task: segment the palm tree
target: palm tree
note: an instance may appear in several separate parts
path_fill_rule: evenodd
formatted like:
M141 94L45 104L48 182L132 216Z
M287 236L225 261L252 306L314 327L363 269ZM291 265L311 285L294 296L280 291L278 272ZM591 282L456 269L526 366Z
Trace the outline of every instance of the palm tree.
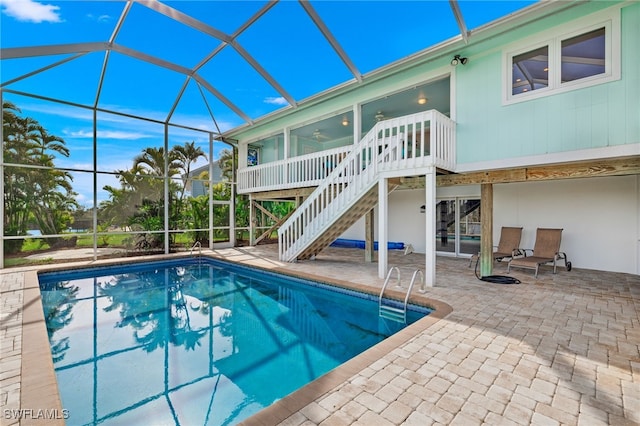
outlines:
M42 234L58 234L67 229L72 222L72 212L78 208L76 197L77 193L73 191L71 183L72 177L68 172L60 170L48 170L47 169L34 171L41 176L37 180L40 184L36 186L38 195L32 207L35 219ZM58 239L50 240L52 244L58 242Z
M195 141L187 142L182 146L176 146L171 149L175 154L176 161L179 165L179 169L183 172L182 176L183 186L178 201L179 205L181 205L187 187L190 179L191 165L197 161L198 159L202 157L206 160L207 156L201 148L195 146Z
M237 154L234 150L230 149L224 149L220 152L219 163L222 172L222 176L228 181L232 182L234 181L235 165L237 162Z
M66 157L68 157L70 153L68 148L67 148L63 139L57 136L49 134L45 128L39 125L37 125L35 129L38 135L35 141L34 150L39 153L40 156L47 156L46 152L51 151L56 152Z
M144 167L148 170L149 174L158 177L165 177L165 153L163 146L158 148L152 147L147 148L143 149L142 153L134 158L133 166L134 170L140 166ZM179 167L180 165L176 159L176 154L171 150L169 151L168 166L168 170L166 174L166 177L170 177L178 173Z
M56 153L68 158L69 152L63 139L51 134L34 119L17 115L21 111L11 102L3 102L3 152L5 163L14 163L16 167L4 166L4 188L5 192L4 207L5 235L25 235L29 224L35 222L39 224L43 234L60 234L71 222L71 212L77 205L74 199L75 194L72 190L72 177L70 173L53 169ZM8 252L20 250L21 241L4 245ZM46 168L33 168L24 166L43 166Z

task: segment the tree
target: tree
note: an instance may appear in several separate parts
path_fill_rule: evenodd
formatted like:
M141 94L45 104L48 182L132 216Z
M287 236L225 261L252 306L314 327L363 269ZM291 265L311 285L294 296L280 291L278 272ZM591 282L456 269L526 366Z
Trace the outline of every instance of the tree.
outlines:
M197 161L198 159L202 157L206 160L207 156L200 147L196 147L194 141L188 142L183 146L176 146L172 149L175 153L176 161L178 168L183 171L182 177L183 183L183 187L180 195L179 200L182 201L190 179L191 165Z
M165 178L168 180L169 229L175 229L191 220L201 221L191 213L189 205L182 203L191 170L191 165L201 157L207 158L201 148L195 146L195 142L187 142L183 145L176 146L167 152L161 147L145 147L140 154L134 158L131 169L117 171L121 187L105 186L104 188L109 194L109 200L100 203L99 216L104 222L143 231L162 231L164 227ZM158 248L164 244L164 236L159 233L144 232L136 236L136 247L143 249ZM182 175L182 184L171 178L178 174ZM176 235L172 233L172 242Z
M237 164L237 151L229 149L224 149L220 152L219 163L222 173L223 178L230 182L234 182L234 177L235 169L234 165Z
M52 151L62 155L68 157L70 153L63 139L54 135L49 134L47 130L38 124L35 129L39 136L35 139L34 149L43 159L50 160L54 159L46 153Z
M204 246L209 244L209 232L200 230L199 229L209 229L209 197L206 195L202 195L195 197L191 197L187 199L187 204L184 215L184 224L187 229L196 230L188 232L192 238L193 242L198 241Z
M75 200L76 193L72 190L72 177L70 173L55 169L55 161L57 154L68 158L69 152L63 139L51 134L33 118L19 116L20 110L12 103L6 101L3 105L3 153L5 162L4 177L5 203L4 207L5 235L12 236L26 235L30 223L37 224L42 234L59 234L65 231L72 222L72 212L78 206ZM21 246L21 241L6 240L5 247L7 252L17 252Z
M150 175L158 177L165 177L165 152L163 147L156 148L154 147L149 147L142 150L142 153L134 158L133 163L133 169L136 169L139 165L145 167ZM169 177L176 174L179 166L178 162L176 160L176 154L173 150L169 151L168 166L168 171L167 176Z

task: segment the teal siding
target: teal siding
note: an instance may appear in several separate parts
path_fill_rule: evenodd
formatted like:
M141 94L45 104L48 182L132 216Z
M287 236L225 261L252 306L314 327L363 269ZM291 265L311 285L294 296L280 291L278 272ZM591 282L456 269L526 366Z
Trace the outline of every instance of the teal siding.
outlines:
M628 82L624 89L624 95L626 110L624 116L625 124L621 129L626 131L624 138L629 141L640 142L640 3L635 3L634 5L623 9L622 19L623 33L622 41L623 61L623 79Z
M487 55L471 58L467 65L456 70L456 110L458 153L458 164L482 161L503 160L513 158L636 143L640 142L640 4L633 4L622 9L621 30L622 45L621 52L621 80L543 97L509 105L502 105L502 53L499 49Z

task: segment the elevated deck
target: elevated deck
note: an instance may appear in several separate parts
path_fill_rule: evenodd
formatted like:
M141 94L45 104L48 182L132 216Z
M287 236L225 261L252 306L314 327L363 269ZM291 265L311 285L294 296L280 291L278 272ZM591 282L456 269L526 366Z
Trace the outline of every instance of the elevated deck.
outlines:
M252 194L263 199L288 198L308 195L308 189L317 187L322 184L341 163L366 139L370 145L378 145L381 163L380 171L388 177L406 177L423 175L427 167L434 167L441 173L453 172L455 168L455 122L434 109L416 114L385 120L377 124L359 143L239 169L237 173L237 190L239 194ZM362 155L373 155L361 151ZM295 189L303 191L296 194Z

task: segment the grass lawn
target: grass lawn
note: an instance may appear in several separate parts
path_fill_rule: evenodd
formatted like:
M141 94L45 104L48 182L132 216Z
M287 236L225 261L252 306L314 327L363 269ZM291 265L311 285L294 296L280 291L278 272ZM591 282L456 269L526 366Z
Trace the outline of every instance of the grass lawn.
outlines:
M45 253L52 249L46 238L25 238L21 248L20 253L9 255L5 254L4 267L13 267L29 265L54 263L54 258L28 259L27 256L38 253ZM134 233L114 233L106 235L98 235L97 238L98 247L120 248L129 250L133 250L133 243ZM183 247L185 250L190 248L193 244L193 236L186 232L172 233L172 251L174 247ZM82 248L93 248L94 243L93 234L74 234L64 238L69 239L76 236L75 246L67 246L63 249ZM214 240L216 242L228 241L227 237L221 237ZM248 239L248 232L238 232L244 236L244 233Z

